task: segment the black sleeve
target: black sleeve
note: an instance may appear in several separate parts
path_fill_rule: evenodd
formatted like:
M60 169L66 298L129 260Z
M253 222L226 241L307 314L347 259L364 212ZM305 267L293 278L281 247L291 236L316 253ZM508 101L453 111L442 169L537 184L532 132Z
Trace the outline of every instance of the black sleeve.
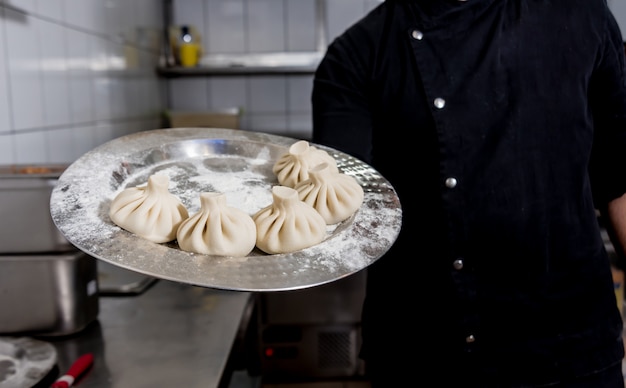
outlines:
M367 72L362 49L355 49L356 45L349 30L330 45L314 76L312 96L313 130L312 139L314 143L326 145L356 157L368 163L372 161L372 112L367 94Z
M613 16L607 8L606 30L603 49L598 55L598 66L592 76L589 91L589 95L594 118L594 144L590 166L590 175L596 208L604 211L608 202L626 193L626 74L624 44L620 30Z

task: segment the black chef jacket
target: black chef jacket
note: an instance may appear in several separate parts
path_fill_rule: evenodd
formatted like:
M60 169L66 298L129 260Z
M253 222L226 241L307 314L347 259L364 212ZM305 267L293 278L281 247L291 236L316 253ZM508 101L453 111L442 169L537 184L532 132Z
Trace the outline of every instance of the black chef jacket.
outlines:
M353 154L375 167L395 187L403 208L402 230L392 250L368 268L367 294L363 314L363 358L371 361L397 363L397 373L421 374L438 365L501 378L511 386L550 383L567 374L583 375L619 363L624 353L621 341L622 321L617 307L607 254L599 231L596 210L626 192L626 102L624 47L619 29L604 0L451 0L385 1L332 42L315 75L313 91L313 141Z

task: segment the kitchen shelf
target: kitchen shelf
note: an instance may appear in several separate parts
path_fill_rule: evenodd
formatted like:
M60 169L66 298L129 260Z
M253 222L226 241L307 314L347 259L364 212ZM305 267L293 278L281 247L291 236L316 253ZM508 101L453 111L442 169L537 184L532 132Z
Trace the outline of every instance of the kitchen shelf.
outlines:
M164 65L158 66L156 70L157 75L167 78L212 76L217 75L221 76L234 75L281 75L314 74L326 50L328 41L327 36L327 21L326 0L315 0L315 47L312 51L290 52L249 53L241 54L213 54L202 56L197 67L185 67L174 65L174 55L170 46L169 27L173 25L173 0L163 0L164 32L163 43Z
M201 58L199 65L195 67L184 67L178 66L157 68L158 74L165 77L178 77L224 75L274 75L297 74L313 74L322 58L325 52L317 51L310 52L286 52L243 54L213 54Z

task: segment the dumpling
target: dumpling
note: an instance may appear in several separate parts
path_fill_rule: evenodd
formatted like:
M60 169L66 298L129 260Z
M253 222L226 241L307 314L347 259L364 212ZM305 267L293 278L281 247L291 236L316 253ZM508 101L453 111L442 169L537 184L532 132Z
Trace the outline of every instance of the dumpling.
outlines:
M272 204L260 210L252 216L257 228L256 246L265 253L273 254L294 252L318 244L324 239L326 232L326 224L323 218L314 208L300 200L295 189L284 186L273 186L272 191Z
M318 211L328 225L339 223L349 217L359 209L364 199L364 190L354 177L338 172L332 170L327 163L322 163L309 170L309 178L297 184L294 188L298 193L300 199L304 202L310 205Z
M225 194L214 192L204 192L199 194L201 207L198 212L182 222L177 231L178 246L183 250L202 254L224 256L242 257L247 255L254 249L256 241L256 225L249 214L237 208L228 206Z
M280 185L287 186L293 188L299 182L308 178L308 170L323 162L328 163L330 168L335 171L338 171L336 160L329 154L325 151L312 146L306 140L300 140L290 146L288 152L284 154L277 160L273 166L273 172L276 176Z
M114 223L124 229L150 241L158 243L163 243L175 240L177 230L182 221L188 217L188 212L183 204L176 196L169 192L169 177L161 174L156 174L149 177L146 185L127 188L120 192L111 202L109 216Z

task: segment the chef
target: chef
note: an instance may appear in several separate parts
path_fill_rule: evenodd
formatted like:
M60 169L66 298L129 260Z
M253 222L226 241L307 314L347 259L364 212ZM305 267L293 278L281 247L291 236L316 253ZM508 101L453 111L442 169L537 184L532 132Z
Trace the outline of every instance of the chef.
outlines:
M622 34L604 0L404 0L386 0L332 41L315 75L313 91L313 141L339 149L368 162L393 184L403 207L403 227L394 246L368 269L368 282L362 320L362 355L373 387L455 387L624 387L621 364L624 353L621 316L615 298L609 260L600 233L597 210L607 222L618 254L623 256L626 239L626 76Z

